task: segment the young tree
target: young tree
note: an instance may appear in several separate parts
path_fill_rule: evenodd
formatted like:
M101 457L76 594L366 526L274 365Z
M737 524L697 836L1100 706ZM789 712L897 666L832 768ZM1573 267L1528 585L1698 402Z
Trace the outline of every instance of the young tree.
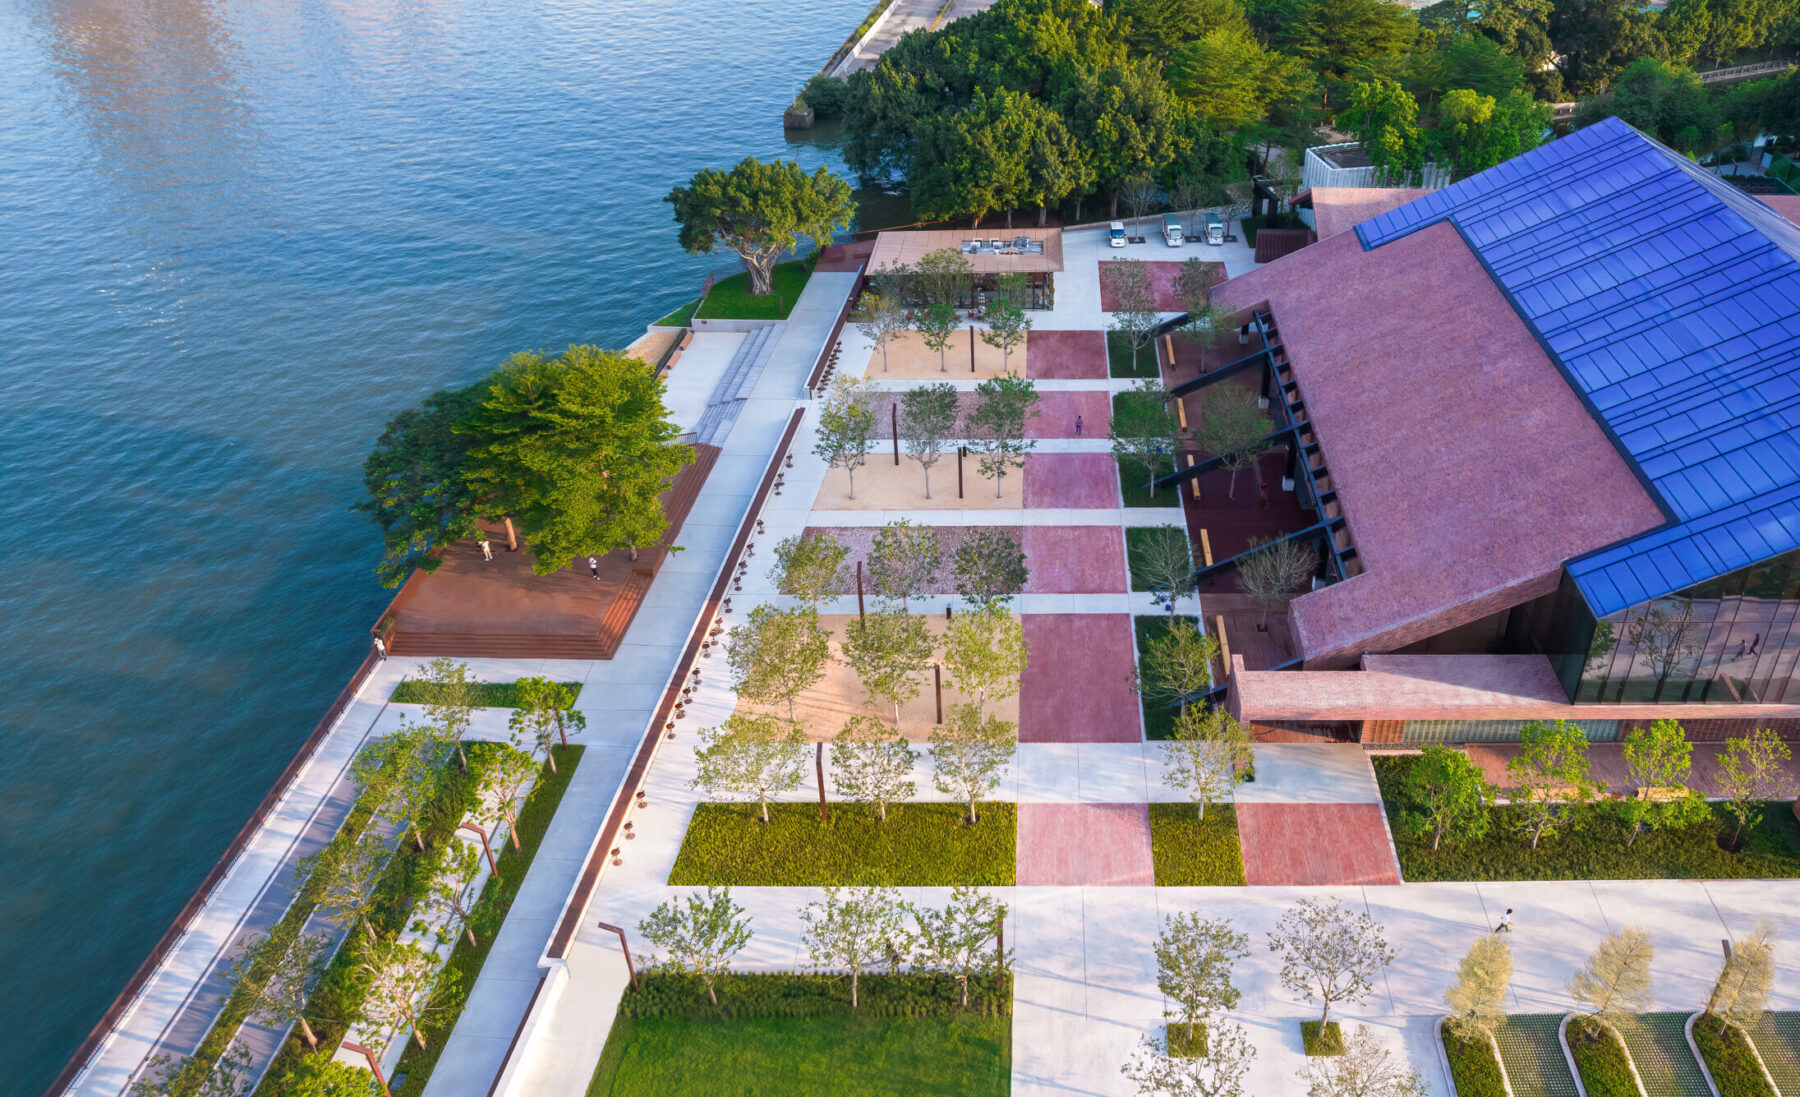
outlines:
M1489 1037L1504 1018L1505 997L1514 969L1510 948L1501 936L1489 933L1477 938L1460 964L1456 981L1446 990L1445 999L1450 1011L1446 1026L1452 1034L1465 1041Z
M1655 680L1654 700L1660 700L1667 681L1686 661L1700 653L1701 647L1692 637L1698 625L1691 600L1683 599L1676 610L1666 611L1660 607L1654 607L1626 624L1626 637L1636 654L1649 665Z
M1140 1037L1140 1047L1121 1069L1125 1077L1136 1084L1144 1097L1243 1097L1245 1076L1255 1057L1255 1051L1242 1024L1220 1020L1208 1026L1206 1056L1171 1055L1166 1033Z
M822 970L846 970L851 976L851 1008L859 1007L859 974L885 957L890 950L905 951L906 938L902 920L904 905L897 892L890 888L862 887L845 889L826 887L824 901L809 903L799 911L804 928L803 938L815 968Z
M535 755L520 745L521 739L515 734L513 743L497 744L489 753L483 773L474 821L485 829L491 829L501 820L506 821L509 840L515 851L522 849L518 833L518 816L526 789L531 786L541 769Z
M1197 1025L1215 1013L1235 1009L1241 995L1231 982L1232 964L1251 955L1248 935L1238 931L1229 920L1202 919L1198 914L1175 914L1166 920L1154 948L1158 969L1158 987L1175 1006L1174 1010L1165 1009L1165 1017L1178 1018L1185 1027L1185 1036L1191 1047Z
M1256 394L1238 385L1226 384L1208 390L1199 423L1193 435L1195 445L1208 459L1217 458L1229 472L1227 500L1235 499L1235 482L1238 474L1255 467L1262 455L1270 450L1269 436L1274 430L1273 422L1267 413L1259 407Z
M1717 1019L1721 1035L1730 1025L1746 1031L1758 1023L1766 1007L1774 973L1774 947L1776 932L1774 924L1765 920L1757 925L1748 937L1734 944L1717 978L1706 1008L1708 1017Z
M954 248L947 247L927 253L912 270L912 283L918 295L928 307L941 306L954 310L962 306L972 284L973 268L969 260Z
M357 789L359 802L367 803L376 815L395 823L403 832L410 833L421 852L425 847L417 823L437 784L438 767L449 742L447 729L435 724L411 724L403 714L398 730L375 740L363 748L352 761L351 778Z
M931 499L930 470L941 458L950 438L954 436L958 418L958 393L950 383L938 383L911 388L902 395L899 423L902 438L908 454L921 466L925 475L925 497Z
M155 1056L146 1063L142 1074L131 1082L129 1097L245 1097L255 1080L251 1075L251 1053L243 1043L233 1040L215 1062L199 1056L178 1060L165 1054Z
M1258 631L1267 631L1270 612L1301 592L1313 578L1318 568L1318 559L1313 546L1293 538L1286 538L1262 545L1239 559L1235 578L1238 588L1256 601L1263 610Z
M1513 786L1512 799L1518 810L1514 817L1516 828L1529 837L1534 851L1544 837L1552 837L1595 797L1596 787L1589 777L1588 743L1583 730L1560 719L1552 723L1532 722L1520 728L1520 753L1507 761L1507 777Z
M923 620L903 612L879 611L848 622L843 650L845 660L857 674L872 700L883 700L892 704L896 728L900 719L900 707L917 695L922 687L918 676L929 666L934 644Z
M898 296L890 296L878 290L864 291L858 300L856 308L856 327L881 353L884 373L888 371L887 345L909 326L906 309Z
M885 822L888 804L910 798L916 789L911 777L918 754L904 738L873 717L858 714L848 720L832 746L833 783L840 797L850 801L875 803L880 819Z
M1186 791L1196 807L1197 818L1202 819L1208 803L1225 801L1231 797L1240 768L1251 764L1254 757L1249 732L1223 708L1207 709L1200 706L1188 706L1176 716L1173 739L1166 744L1163 780L1172 788Z
M1008 375L979 382L976 389L976 404L965 425L971 434L970 448L982 455L977 463L981 473L995 479L997 499L1002 494L1003 480L1009 468L1023 468L1026 454L1036 448L1036 441L1025 437L1029 421L1036 416L1039 396L1032 380Z
M440 968L437 955L413 941L396 938L372 946L357 965L366 982L362 1019L375 1033L368 1042L380 1049L403 1027L411 1028L414 1041L422 1051L428 1048L424 1033L425 1022L434 1015L460 1008L463 988L460 973L448 964Z
M1172 615L1179 600L1195 591L1196 583L1189 539L1185 529L1171 525L1150 528L1138 539L1134 539L1130 562L1131 584L1134 590L1150 590Z
M471 947L479 947L479 941L473 927L473 916L481 894L477 891L472 894L473 886L481 874L482 858L477 844L458 837L441 845L435 852L434 860L427 871L421 913L429 920L447 926L459 921Z
M1119 462L1142 467L1150 495L1154 499L1155 480L1174 453L1178 424L1176 417L1170 410L1168 394L1157 380L1145 379L1133 391L1116 393L1109 436L1113 453Z
M790 720L796 720L796 698L822 680L831 657L829 631L822 626L816 609L805 607L784 610L763 603L752 610L744 623L733 628L728 635L727 656L734 693L754 703L771 705L786 702Z
M391 856L391 851L378 835L366 831L352 841L341 837L300 862L296 871L306 891L316 897L317 907L340 929L359 924L369 940L374 941L377 935L368 918L375 905L374 893Z
M1373 981L1395 957L1395 951L1386 943L1381 927L1367 913L1350 911L1335 901L1304 899L1284 914L1268 937L1269 949L1284 956L1280 980L1287 989L1305 999L1322 1003L1323 1009L1319 1023L1321 1035L1329 1021L1332 1006L1337 1002L1354 1003L1362 1000L1373 988Z
M914 964L929 970L941 971L956 978L960 987L962 1008L969 1008L969 984L973 978L998 976L1011 969L1012 949L1003 957L999 955L996 941L1001 922L1007 912L1006 904L969 886L953 887L948 905L940 911L908 904L906 909L913 919Z
M1184 260L1173 286L1188 318L1187 329L1197 335L1209 337L1223 332L1228 325L1230 311L1212 304L1212 289L1217 282L1219 273L1213 265L1197 257L1191 257Z
M695 974L701 981L712 1004L717 1008L716 984L730 973L731 960L747 945L753 935L743 909L731 898L729 888L708 887L704 893L664 901L637 925L640 935L656 949L661 958L650 963L649 970L663 970Z
M913 524L909 519L897 519L875 530L867 563L878 593L887 598L901 600L903 612L909 612L909 597L925 594L936 580L941 561L941 550L935 526Z
M699 732L703 745L696 753L697 774L689 786L706 791L711 797L736 796L758 800L761 822L768 823L768 797L798 787L806 775L808 756L806 737L798 726L769 715L734 714L722 725Z
M928 349L938 352L940 356L940 372L947 372L947 349L961 327L961 318L956 309L947 304L935 303L920 311L914 318L914 326Z
M1003 372L1010 374L1010 352L1024 343L1033 323L1022 305L1028 291L1025 275L1016 273L999 274L995 291L990 299L987 311L987 328L981 332L982 341L1003 352Z
M776 589L781 593L804 598L816 609L822 600L842 593L848 581L848 570L845 565L851 551L830 533L800 533L784 539L777 544L772 572Z
M1218 643L1190 619L1170 618L1170 628L1146 642L1140 655L1136 679L1137 689L1147 702L1157 704L1178 704L1185 710L1190 699L1213 684L1213 662L1219 658Z
M1336 1056L1308 1057L1301 1079L1308 1084L1308 1097L1425 1097L1429 1091L1420 1075L1406 1066L1404 1059L1395 1057L1365 1025L1358 1025L1352 1035L1345 1040L1343 1054Z
M265 934L248 938L239 949L225 975L228 988L224 997L242 1007L246 1017L273 1028L297 1024L308 1047L317 1049L319 1042L305 1015L307 1003L325 971L333 949L330 937L325 933L301 934L290 940Z
M1407 776L1402 787L1409 807L1398 817L1402 833L1418 836L1431 835L1433 852L1438 850L1446 836L1453 841L1481 838L1489 831L1492 818L1490 811L1499 791L1486 780L1480 768L1462 751L1440 746L1427 746Z
M1727 808L1738 821L1732 840L1735 845L1745 827L1756 825L1762 818L1761 803L1792 794L1792 784L1781 767L1791 758L1791 750L1772 729L1764 728L1752 732L1749 736L1730 738L1719 757L1718 783L1727 800Z
M541 576L566 568L572 559L628 548L635 560L638 547L656 543L669 525L660 499L674 476L695 457L692 448L675 442L681 432L664 405L664 384L651 363L591 346L573 346L555 360L528 353L517 354L490 378L485 399L458 427L477 438L465 476L483 493L488 512L517 516L534 553L533 571Z
M987 699L1001 700L1018 692L1021 677L1027 664L1028 650L1022 623L999 606L991 605L955 616L946 628L944 662L959 690L976 693L978 710L984 715Z
M317 1056L302 1056L278 1080L277 1091L287 1097L383 1097L382 1091L370 1070L334 1059Z
M1159 316L1148 266L1142 260L1120 260L1101 263L1101 284L1114 297L1112 328L1132 349L1133 373L1138 372L1138 357L1142 349L1150 345Z
M976 606L1003 606L1022 591L1029 578L1029 571L1019 538L1006 528L978 525L967 529L954 554L954 572L957 592Z
M1632 729L1623 744L1623 756L1628 768L1628 788L1621 799L1614 802L1626 832L1626 847L1630 849L1642 832L1687 827L1708 818L1712 813L1701 793L1688 787L1692 748L1679 721L1664 718L1656 721L1649 727Z
M1649 934L1637 927L1628 925L1606 937L1584 967L1570 981L1568 988L1571 997L1586 1009L1586 1014L1618 1030L1650 1005L1652 944Z
M586 716L574 707L577 695L573 688L545 677L527 676L517 680L515 684L518 704L508 721L514 736L522 736L544 754L552 773L557 772L551 741L554 736L566 748L568 728L585 729Z
M467 663L443 657L428 661L420 669L419 680L427 689L425 707L432 720L444 728L446 737L455 742L465 772L467 768L466 755L462 754L461 740L469 728L482 683L473 676Z
M819 411L814 452L830 468L845 467L849 481L849 497L854 500L854 472L866 463L875 425L874 416L867 405L866 388L864 382L839 373L834 379L826 398Z
M426 399L420 408L402 411L390 418L362 467L368 498L354 506L381 527L384 553L375 570L385 587L397 587L416 567L430 573L440 565L443 548L475 534L480 495L462 475L476 438L456 431L453 425L467 416L486 394L485 381L460 389L439 391Z
M721 246L737 254L745 266L753 296L771 293L773 268L781 255L797 247L805 236L822 246L853 220L856 208L849 184L821 168L809 176L792 160L764 164L751 157L726 172L706 167L695 174L686 186L676 186L664 200L674 205L674 218L680 225L679 245L689 253L709 253Z
M933 747L934 783L939 791L962 799L968 807L968 823L978 823L977 802L998 787L1004 770L1016 753L1017 739L1015 724L992 717L983 717L976 706L964 704L953 706L945 723L933 731L930 741Z

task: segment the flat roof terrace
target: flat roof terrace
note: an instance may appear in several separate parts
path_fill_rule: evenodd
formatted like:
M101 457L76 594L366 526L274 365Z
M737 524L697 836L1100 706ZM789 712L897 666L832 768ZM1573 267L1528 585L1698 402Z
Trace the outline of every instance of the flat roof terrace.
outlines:
M1064 269L1061 228L1002 229L994 228L984 232L977 230L923 230L882 232L877 235L867 268L871 274L888 267L913 265L930 253L947 249L961 254L975 274L1032 273L1060 272ZM991 246L994 239L1002 242L999 248Z

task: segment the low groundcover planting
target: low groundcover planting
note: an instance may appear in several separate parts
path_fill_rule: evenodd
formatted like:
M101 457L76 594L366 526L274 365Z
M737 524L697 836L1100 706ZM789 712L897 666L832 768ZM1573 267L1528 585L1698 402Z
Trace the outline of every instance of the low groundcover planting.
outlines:
M702 804L697 807L668 882L672 885L790 886L874 885L883 886L1013 885L1015 877L1017 812L1014 803L980 803L978 823L967 825L963 803L891 804L884 822L871 804L831 803L829 821L820 822L817 803L771 803L769 824L760 822L755 804Z
M1243 886L1246 882L1234 806L1227 804L1208 805L1203 819L1197 819L1195 806L1184 803L1149 804L1155 879L1156 886Z

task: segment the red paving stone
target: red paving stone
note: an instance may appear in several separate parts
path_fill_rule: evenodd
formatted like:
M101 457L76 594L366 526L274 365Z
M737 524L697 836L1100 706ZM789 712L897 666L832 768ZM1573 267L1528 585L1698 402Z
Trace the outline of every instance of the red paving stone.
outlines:
M1238 803L1236 811L1247 881L1250 886L1307 885L1398 885L1401 881L1380 804L1280 804Z
M1026 509L1082 508L1116 508L1121 505L1116 461L1111 454L1057 453L1029 455L1026 459L1023 504Z
M1024 635L1030 647L1029 663L1022 677L1020 699L1020 741L1025 742L1137 742L1142 740L1139 704L1130 682L1135 663L1131 616L1123 614L1030 614L1023 617Z
M1147 806L1142 804L1057 804L1025 803L1018 804L1017 884L1021 886L1154 886L1154 873Z
M1126 590L1126 571L1121 530L1110 526L1028 526L1023 529L1022 542L1031 574L1024 589L1028 593L1117 593Z
M1104 331L1036 331L1028 332L1026 345L1027 377L1035 379L1106 379L1108 375Z
M1174 289L1175 279L1183 265L1183 261L1148 261L1147 264L1158 310L1168 312L1183 312L1185 307ZM1106 261L1102 261L1101 295L1102 309L1106 311L1115 311L1118 303L1115 295L1107 288L1108 282L1104 275ZM1224 263L1208 261L1208 265L1213 268L1215 284L1225 278Z
M1078 415L1081 420L1081 437L1106 439L1110 430L1111 394L1104 391L1051 391L1039 393L1037 415L1028 422L1026 433L1027 438L1077 438L1076 423Z

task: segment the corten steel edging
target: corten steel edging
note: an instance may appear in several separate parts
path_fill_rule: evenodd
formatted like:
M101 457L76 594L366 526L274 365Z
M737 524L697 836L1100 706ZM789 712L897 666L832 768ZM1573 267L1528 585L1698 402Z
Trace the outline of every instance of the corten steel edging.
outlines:
M858 299L858 290L862 284L862 276L868 264L864 263L859 266L856 272L857 278L825 342L805 383L809 397L815 395L827 362Z
M615 798L547 950L548 959L566 959L609 858L613 844L664 736L664 729L732 578L736 565L754 529L758 515L766 501L806 411L796 408L771 458L707 600L693 628L663 696L646 729L645 735Z
M134 1003L148 981L238 858L278 801L283 797L298 773L323 742L377 665L373 650L365 658L306 741L278 777L249 818L123 988L45 1091L46 1097L53 1097L65 1091L86 1066L127 1009Z

